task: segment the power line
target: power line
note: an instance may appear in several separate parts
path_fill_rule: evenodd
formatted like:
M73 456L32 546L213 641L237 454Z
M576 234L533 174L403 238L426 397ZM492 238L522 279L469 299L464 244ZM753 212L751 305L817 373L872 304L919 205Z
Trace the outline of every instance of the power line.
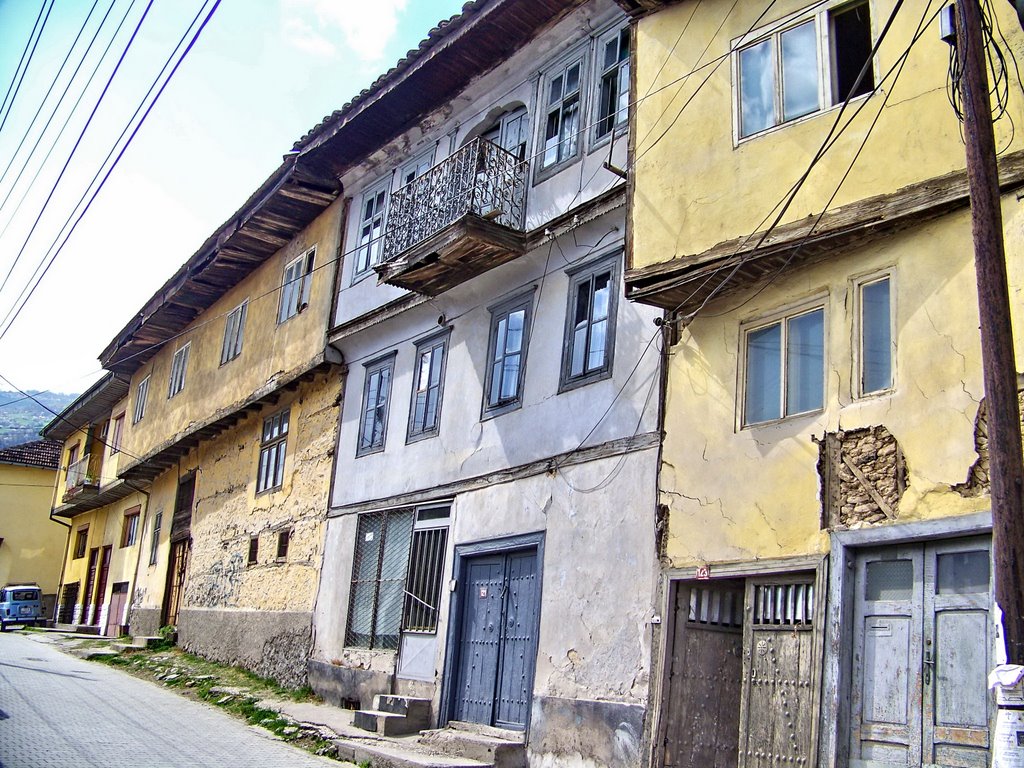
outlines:
M41 19L42 19L46 6L46 0L42 0L39 13L36 18L22 54L3 99L0 103L0 114L6 108L8 100L18 80L18 76L21 71L22 66L30 49Z
M38 33L26 60L24 69L22 69L20 77L7 105L7 111L0 123L0 132L2 132L4 126L13 110L13 106L35 54L36 49L41 38L53 7L55 0L51 0L39 29Z

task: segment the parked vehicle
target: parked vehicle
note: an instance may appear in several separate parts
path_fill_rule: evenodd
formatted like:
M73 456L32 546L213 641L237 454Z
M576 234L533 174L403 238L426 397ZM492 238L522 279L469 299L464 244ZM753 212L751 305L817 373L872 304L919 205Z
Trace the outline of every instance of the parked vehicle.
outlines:
M43 625L45 622L42 611L41 590L38 585L30 584L22 585L7 585L0 592L0 631L6 631L8 625L17 624Z

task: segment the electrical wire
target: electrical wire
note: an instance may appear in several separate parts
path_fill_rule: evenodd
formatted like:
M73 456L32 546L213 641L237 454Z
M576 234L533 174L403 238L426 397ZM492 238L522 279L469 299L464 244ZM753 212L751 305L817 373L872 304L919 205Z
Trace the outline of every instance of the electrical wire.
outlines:
M46 5L46 0L43 0L41 8L25 48L3 102L0 106L0 115L6 107L6 113L0 121L0 132L12 111L14 102L26 75L52 9L55 0L51 0L48 9ZM44 8L46 17L43 17ZM39 23L42 16L42 23ZM24 69L21 68L24 62Z

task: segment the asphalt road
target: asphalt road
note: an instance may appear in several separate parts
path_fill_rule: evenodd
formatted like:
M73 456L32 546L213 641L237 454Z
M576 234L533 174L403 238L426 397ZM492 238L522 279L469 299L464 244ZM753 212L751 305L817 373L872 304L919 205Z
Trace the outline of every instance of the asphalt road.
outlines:
M213 768L337 768L344 764L315 756L270 737L209 705L193 702L157 685L95 662L84 661L61 652L43 633L0 632L0 768L76 768L83 766L114 768L208 767Z

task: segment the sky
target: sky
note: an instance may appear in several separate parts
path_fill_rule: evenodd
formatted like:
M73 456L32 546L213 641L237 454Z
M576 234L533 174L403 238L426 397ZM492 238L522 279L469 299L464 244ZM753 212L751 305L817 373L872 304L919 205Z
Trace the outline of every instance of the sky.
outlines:
M441 20L459 12L462 3L454 0L109 0L107 0L0 0L0 286L0 387L80 393L102 374L97 356L152 295L263 182L301 136L396 63ZM212 9L213 13L117 162L113 164L164 80ZM70 235L66 234L111 165L113 169ZM182 44L161 79L158 75L181 40ZM49 267L30 296L28 291L49 262Z

